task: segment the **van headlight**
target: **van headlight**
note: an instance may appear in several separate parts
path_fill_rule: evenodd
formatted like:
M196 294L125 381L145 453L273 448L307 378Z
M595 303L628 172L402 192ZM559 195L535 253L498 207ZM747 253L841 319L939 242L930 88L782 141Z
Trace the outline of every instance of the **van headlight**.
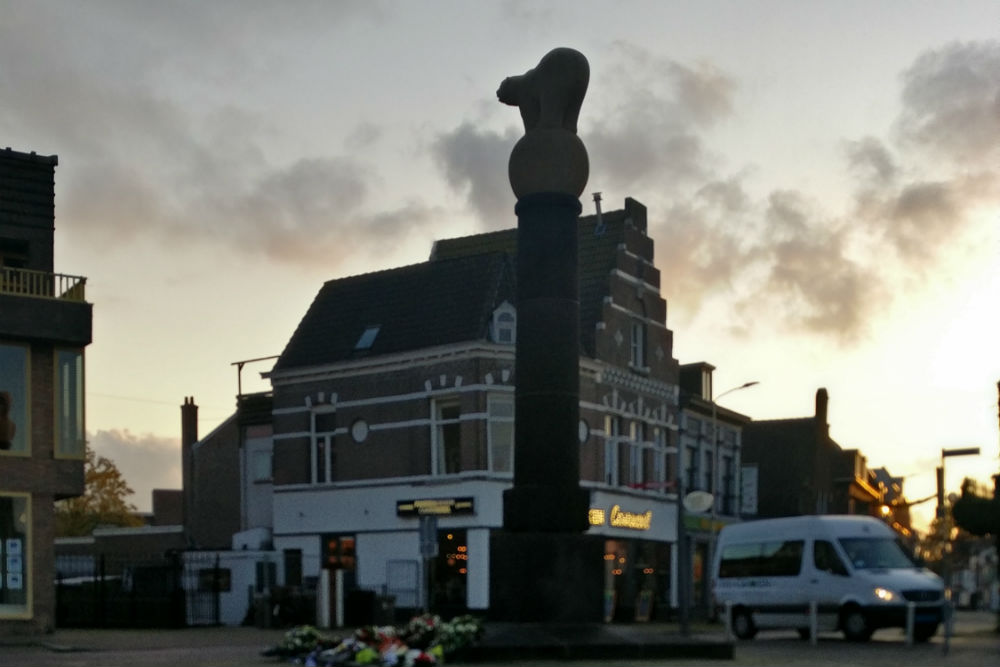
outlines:
M881 602L892 602L897 596L894 591L880 587L873 588L873 596Z

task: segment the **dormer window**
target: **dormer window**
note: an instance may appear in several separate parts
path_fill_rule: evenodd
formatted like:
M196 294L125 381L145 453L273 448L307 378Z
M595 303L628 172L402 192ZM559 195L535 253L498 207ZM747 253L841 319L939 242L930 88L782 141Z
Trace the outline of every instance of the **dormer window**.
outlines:
M380 330L380 325L373 325L367 327L358 339L354 349L359 351L366 350L371 348Z
M516 338L516 310L510 303L505 301L494 311L491 328L491 335L493 342L503 344L514 345Z

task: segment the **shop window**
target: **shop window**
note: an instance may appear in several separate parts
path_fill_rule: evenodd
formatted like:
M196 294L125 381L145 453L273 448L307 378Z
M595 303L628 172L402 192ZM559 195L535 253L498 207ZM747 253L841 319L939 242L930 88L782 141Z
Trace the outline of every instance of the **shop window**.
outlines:
M0 494L0 618L30 618L31 614L30 580L28 566L31 556L31 533L30 496L26 494Z
M324 539L323 550L323 567L329 569L342 569L352 571L356 569L356 540L354 535L329 535Z
M434 442L432 467L434 474L454 474L461 471L461 439L460 406L457 400L447 400L443 401L435 401L433 408L433 436Z
M490 468L491 472L508 473L513 472L514 440L514 396L509 394L491 394L488 398L488 414L489 422L488 441Z
M431 593L431 609L437 613L449 616L466 611L467 601L467 580L469 561L466 530L443 530L438 532L438 554L434 564L435 568L433 586Z
M29 372L29 355L27 346L7 344L0 344L0 452L19 454L26 454L30 453L29 428L29 399L30 395Z
M57 350L56 355L55 401L56 409L56 457L83 458L85 454L84 395L84 356L81 350Z

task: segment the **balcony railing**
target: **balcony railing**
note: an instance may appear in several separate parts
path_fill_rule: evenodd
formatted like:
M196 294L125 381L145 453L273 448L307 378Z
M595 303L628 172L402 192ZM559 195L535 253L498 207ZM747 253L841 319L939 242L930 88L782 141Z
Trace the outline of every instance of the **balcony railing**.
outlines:
M78 302L85 302L85 277L65 275L19 268L0 267L0 294L6 294L30 297L56 299Z

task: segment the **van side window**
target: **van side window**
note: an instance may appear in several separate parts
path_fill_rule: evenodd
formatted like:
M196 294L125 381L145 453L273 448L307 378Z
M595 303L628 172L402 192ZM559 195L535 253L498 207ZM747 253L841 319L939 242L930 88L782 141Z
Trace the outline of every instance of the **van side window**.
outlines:
M815 568L820 571L825 571L835 575L848 576L848 572L846 568L835 550L833 544L827 541L817 540L814 544L813 553Z
M758 542L728 545L724 548L720 563L719 578L725 578L784 576L795 576L800 574L804 542L800 540Z

